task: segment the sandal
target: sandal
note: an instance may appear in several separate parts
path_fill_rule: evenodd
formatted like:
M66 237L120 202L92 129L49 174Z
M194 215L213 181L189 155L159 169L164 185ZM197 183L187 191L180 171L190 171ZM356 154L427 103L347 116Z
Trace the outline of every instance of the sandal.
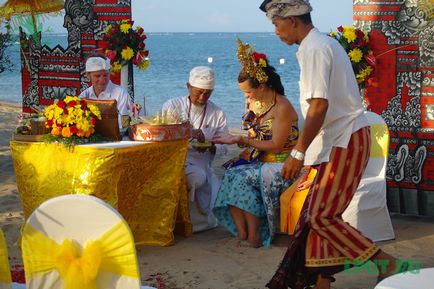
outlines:
M409 262L402 262L399 269L397 271L395 270L391 275L385 276L378 276L377 278L377 282L376 284L380 283L382 281L387 278L396 274L401 273L408 271L410 266Z

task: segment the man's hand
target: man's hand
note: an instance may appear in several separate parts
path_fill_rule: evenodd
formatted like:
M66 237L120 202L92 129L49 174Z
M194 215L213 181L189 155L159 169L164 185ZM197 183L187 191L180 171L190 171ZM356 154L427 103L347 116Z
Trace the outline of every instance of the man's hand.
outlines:
M192 132L192 138L196 139L200 142L205 142L205 137L203 131L200 129L193 129Z
M303 166L303 160L298 160L290 156L289 156L287 160L284 163L281 172L281 176L286 180L291 179L295 179L299 174Z

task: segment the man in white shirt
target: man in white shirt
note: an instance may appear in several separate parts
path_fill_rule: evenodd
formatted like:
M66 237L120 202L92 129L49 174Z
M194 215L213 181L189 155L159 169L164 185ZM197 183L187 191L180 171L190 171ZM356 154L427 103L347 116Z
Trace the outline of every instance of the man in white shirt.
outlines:
M333 274L343 270L344 265L353 264L360 265L373 258L389 262L387 268L379 268L380 278L390 275L395 269L395 259L382 251L370 240L342 220L342 214L349 204L357 188L369 158L370 144L369 124L365 116L356 79L348 55L340 44L334 39L319 31L312 24L310 13L312 8L308 0L265 0L260 7L275 26L275 32L283 42L289 45L298 44L297 59L300 66L300 103L304 121L304 126L297 143L283 166L281 174L286 179L297 177L303 165L316 167L318 171L304 206L295 232L281 266L267 286L271 288L303 288L315 284L316 289L330 289Z
M223 135L228 133L227 121L224 112L215 104L209 100L215 85L215 76L214 72L211 68L204 66L200 66L192 69L187 83L188 95L172 99L166 102L163 106L163 110L169 114L181 114L187 118L192 126L192 137L200 142L207 141L218 135ZM213 205L220 185L220 181L214 173L211 164L216 154L219 155L226 154L227 150L226 145L217 145L213 144L209 147L203 148L190 145L185 168L190 201L190 210L193 226L193 231L196 232L217 227L217 221L212 213Z
M83 98L101 100L110 100L115 99L117 102L117 106L119 117L119 127L122 128L122 116L128 116L131 107L129 95L126 89L120 86L115 84L110 81L110 60L106 59L101 56L92 56L87 59L86 64L86 70L87 76L92 85L81 93L78 97Z

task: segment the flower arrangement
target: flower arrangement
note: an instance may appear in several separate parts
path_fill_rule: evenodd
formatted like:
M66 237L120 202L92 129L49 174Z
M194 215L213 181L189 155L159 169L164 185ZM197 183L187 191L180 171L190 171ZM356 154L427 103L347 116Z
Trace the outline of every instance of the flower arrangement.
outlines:
M97 119L101 119L101 114L97 106L89 104L88 105L85 99L81 99L75 96L68 96L62 100L55 100L55 102L44 110L44 115L47 119L46 124L47 128L51 129L50 134L58 138L73 139L68 143L80 142L79 138L89 138L95 131L94 127Z
M368 35L361 30L355 28L351 26L340 26L336 29L339 31L329 33L328 35L336 39L343 47L347 53L351 61L352 65L358 84L362 87L364 87L366 82L371 78L374 71L375 65L375 58L369 44L369 39Z
M146 36L142 27L138 26L134 29L133 28L134 21L127 19L118 24L108 25L106 28L106 34L104 35L101 47L104 51L106 56L110 59L113 72L119 72L123 66L131 62L131 63L135 65L141 70L145 70L149 65L149 61L148 56L149 52L146 48L145 44Z

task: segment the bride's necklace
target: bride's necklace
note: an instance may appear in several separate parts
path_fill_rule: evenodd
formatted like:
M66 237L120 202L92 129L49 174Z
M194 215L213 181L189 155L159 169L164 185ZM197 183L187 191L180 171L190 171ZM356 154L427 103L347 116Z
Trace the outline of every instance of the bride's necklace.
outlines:
M249 104L249 110L253 111L254 112L256 117L259 118L263 116L267 113L275 106L276 102L276 93L275 91L273 96L272 101L268 102L262 101L257 100Z

